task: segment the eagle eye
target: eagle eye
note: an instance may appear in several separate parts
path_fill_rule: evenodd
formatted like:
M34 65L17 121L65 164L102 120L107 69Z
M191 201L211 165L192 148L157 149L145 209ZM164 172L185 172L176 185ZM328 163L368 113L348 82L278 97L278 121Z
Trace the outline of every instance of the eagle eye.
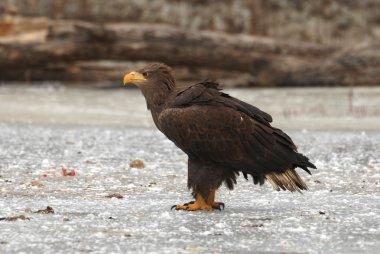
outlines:
M144 72L141 74L145 77L148 77L148 72Z

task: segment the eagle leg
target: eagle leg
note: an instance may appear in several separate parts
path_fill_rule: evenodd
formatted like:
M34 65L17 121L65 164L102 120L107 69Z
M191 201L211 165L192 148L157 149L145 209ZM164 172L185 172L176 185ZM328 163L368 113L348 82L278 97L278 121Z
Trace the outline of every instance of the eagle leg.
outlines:
M215 190L211 191L207 200L207 203L210 204L211 204L211 206L215 209L221 210L221 207L223 210L225 206L224 203L220 202L215 202Z
M189 202L182 205L175 205L171 207L171 209L175 208L175 210L184 210L189 211L204 210L211 211L216 209L217 210L221 210L222 207L224 210L224 203L220 202L215 202L214 199L215 195L215 191L211 191L213 192L210 192L209 196L206 201L201 194L197 194L196 196L196 200L194 201Z

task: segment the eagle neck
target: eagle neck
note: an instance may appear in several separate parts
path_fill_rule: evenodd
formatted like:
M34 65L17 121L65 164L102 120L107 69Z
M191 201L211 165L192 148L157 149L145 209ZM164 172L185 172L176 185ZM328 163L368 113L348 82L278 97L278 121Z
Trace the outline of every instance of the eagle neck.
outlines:
M165 87L160 87L160 89L142 89L142 92L146 100L147 107L151 112L154 121L157 127L158 127L158 118L161 112L165 109L166 105L166 101L169 97L171 91Z

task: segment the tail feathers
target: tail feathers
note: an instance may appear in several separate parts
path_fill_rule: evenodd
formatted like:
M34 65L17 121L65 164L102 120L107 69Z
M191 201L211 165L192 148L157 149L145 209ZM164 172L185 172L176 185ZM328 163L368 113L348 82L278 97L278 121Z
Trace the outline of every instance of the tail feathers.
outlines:
M289 169L284 172L276 172L270 173L265 175L265 178L270 182L274 189L278 191L283 190L288 190L292 192L296 191L301 192L301 190L308 190L308 188L306 184L300 177L295 170L296 169Z

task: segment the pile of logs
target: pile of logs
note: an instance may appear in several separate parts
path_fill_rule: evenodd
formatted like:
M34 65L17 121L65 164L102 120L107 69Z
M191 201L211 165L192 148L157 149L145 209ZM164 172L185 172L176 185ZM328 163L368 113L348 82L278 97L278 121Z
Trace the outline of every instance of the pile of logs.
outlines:
M362 44L348 48L333 47L307 43L283 41L241 34L237 35L206 31L184 31L178 28L166 25L135 23L101 24L78 21L63 20L55 20L44 18L3 17L0 21L0 80L37 81L54 80L74 82L98 82L119 84L125 72L154 61L164 62L174 68L177 80L181 82L192 82L204 79L215 79L226 86L271 86L380 85L380 44Z

